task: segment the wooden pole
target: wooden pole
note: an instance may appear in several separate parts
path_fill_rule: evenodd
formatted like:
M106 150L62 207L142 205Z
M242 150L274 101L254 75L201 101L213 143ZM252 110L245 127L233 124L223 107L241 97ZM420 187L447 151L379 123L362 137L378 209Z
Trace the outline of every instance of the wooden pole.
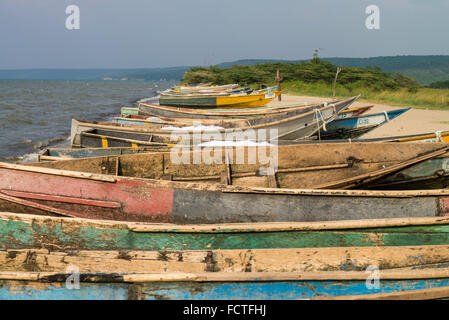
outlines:
M284 79L280 76L280 69L277 69L276 77L277 87L277 91L281 91L281 86L280 82ZM283 100L281 98L281 94L279 94L278 98L278 102L279 101Z
M335 76L333 86L333 95L332 100L335 100L336 90L336 85L338 76L341 71L341 68L339 67L337 67L336 75Z

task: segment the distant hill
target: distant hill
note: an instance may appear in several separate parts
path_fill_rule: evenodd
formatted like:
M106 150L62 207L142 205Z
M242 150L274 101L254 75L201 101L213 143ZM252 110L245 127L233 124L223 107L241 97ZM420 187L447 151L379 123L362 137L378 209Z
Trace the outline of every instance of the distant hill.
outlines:
M362 67L380 67L383 72L401 72L406 76L414 78L421 84L429 84L433 82L440 81L449 80L449 56L438 55L432 56L393 56L362 58L340 58L336 57L326 58L320 58L339 66ZM222 68L227 68L233 65L252 65L270 62L298 62L302 60L288 60L266 59L248 59L231 62L227 62L216 65Z
M180 80L185 72L189 67L172 67L170 68L152 68L130 69L34 69L12 70L0 70L0 79L25 80L107 80L122 80L120 79L133 80L158 81L163 80Z
M118 79L125 78L132 80L158 81L163 80L175 80L179 81L183 76L184 72L190 68L186 66L181 66L179 67L157 68L146 68L125 70L108 73L105 77L110 77L114 79Z
M322 58L340 66L364 67L371 66L379 66L383 72L400 72L409 77L416 78L420 84L427 84L438 81L449 80L449 56L436 55L434 56L394 56L384 57L362 58Z
M178 66L180 67L157 68L119 69L40 69L18 70L0 70L0 79L31 79L54 80L94 80L111 79L118 80L122 79L133 80L159 81L162 80L174 80L178 81L182 79L184 72L190 68L190 66ZM362 58L320 58L339 66L362 67L378 67L385 72L400 72L409 77L417 79L420 84L429 84L433 82L449 80L449 56L437 55L431 56L393 56ZM301 60L255 59L245 59L232 62L226 62L216 65L222 68L228 68L234 65L251 65L260 64L268 62L298 62Z
M112 72L120 72L120 69L22 69L20 70L0 70L0 79L34 80L98 80L102 79Z

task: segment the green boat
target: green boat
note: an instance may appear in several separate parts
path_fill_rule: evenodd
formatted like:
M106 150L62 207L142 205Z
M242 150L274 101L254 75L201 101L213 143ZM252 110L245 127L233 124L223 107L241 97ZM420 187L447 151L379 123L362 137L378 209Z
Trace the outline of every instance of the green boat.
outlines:
M449 296L449 217L352 220L346 221L196 225L134 223L0 213L0 293L1 299L282 299L407 299L444 298ZM373 274L375 282L368 281Z

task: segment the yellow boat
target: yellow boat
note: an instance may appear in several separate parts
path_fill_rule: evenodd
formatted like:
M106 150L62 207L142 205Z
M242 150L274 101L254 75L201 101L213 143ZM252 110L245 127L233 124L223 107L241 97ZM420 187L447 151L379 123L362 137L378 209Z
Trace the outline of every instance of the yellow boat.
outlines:
M257 94L213 95L200 95L190 94L184 95L162 94L160 96L160 105L183 107L201 107L240 108L248 108L264 106L282 93L284 91L276 91L274 92L265 92Z

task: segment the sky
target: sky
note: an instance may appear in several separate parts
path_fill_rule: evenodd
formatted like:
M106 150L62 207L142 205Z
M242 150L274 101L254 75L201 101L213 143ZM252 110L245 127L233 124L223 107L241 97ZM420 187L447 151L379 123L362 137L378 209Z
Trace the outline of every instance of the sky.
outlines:
M366 57L400 55L449 55L449 0L268 0L52 0L0 0L0 69L55 68L140 68L199 65L203 66L242 59L311 59L314 48L321 48L319 55L323 57ZM70 5L77 5L80 11L80 30L70 30L66 29L66 8ZM369 15L364 12L369 5L376 5L379 9L379 29L367 29L365 22Z

